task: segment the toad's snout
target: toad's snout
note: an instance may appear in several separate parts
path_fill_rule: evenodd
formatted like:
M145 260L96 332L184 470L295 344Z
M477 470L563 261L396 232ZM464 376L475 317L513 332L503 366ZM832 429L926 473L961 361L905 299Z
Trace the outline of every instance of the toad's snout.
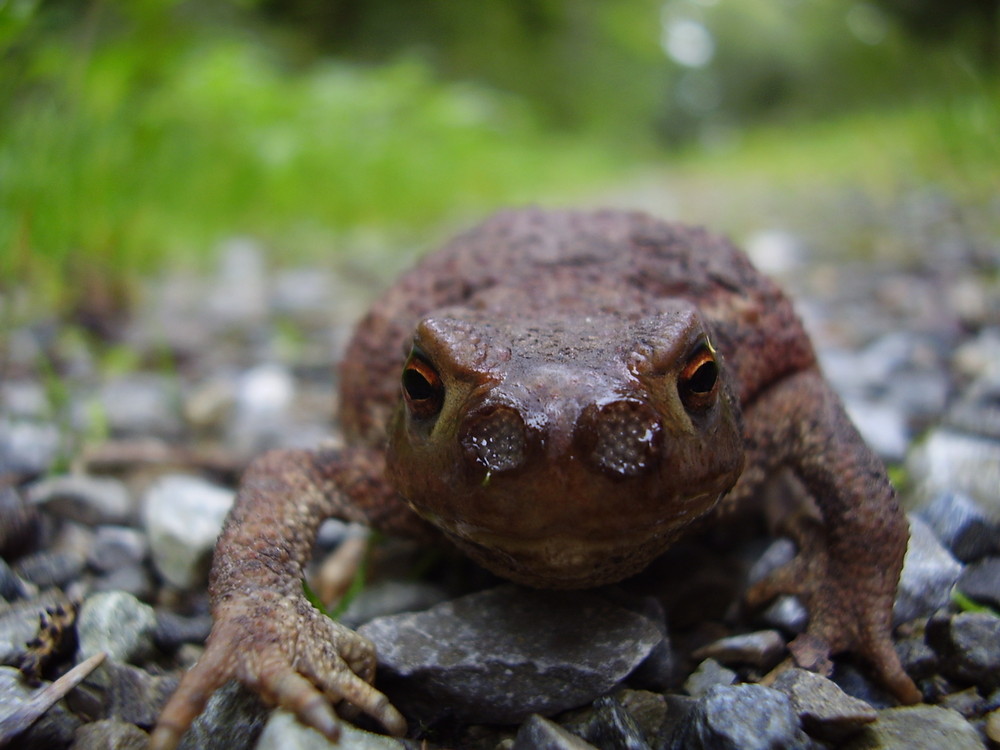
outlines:
M565 465L566 460L577 460L590 469L617 478L637 477L653 469L663 454L663 427L659 417L652 407L640 400L623 398L600 404L590 404L581 409L575 404L548 403L543 413L550 418L540 417L526 421L518 409L505 405L485 406L466 416L458 437L467 459L496 474L514 471L538 460L546 461L549 466Z

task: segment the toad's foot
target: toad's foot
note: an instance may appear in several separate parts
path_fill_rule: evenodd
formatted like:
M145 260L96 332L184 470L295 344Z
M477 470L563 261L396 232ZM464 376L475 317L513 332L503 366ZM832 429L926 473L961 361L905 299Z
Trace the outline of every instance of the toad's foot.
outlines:
M878 680L903 704L919 703L923 696L903 669L891 640L892 590L880 585L867 586L848 571L839 570L826 551L826 539L819 528L806 529L799 527L795 535L801 552L793 560L750 588L745 599L751 607L757 607L784 593L800 597L809 612L808 628L788 645L798 666L827 675L832 671L831 653L851 652L859 656L874 668Z
M237 679L269 703L292 711L302 723L315 729L334 742L340 737L340 722L332 706L343 703L377 719L390 733L402 736L406 731L406 721L384 696L370 684L375 670L374 646L366 639L315 610L303 597L289 597L266 591L256 591L240 603L224 602L203 654L196 665L187 672L161 714L150 741L150 750L169 750L176 747L185 731L204 707L211 693L230 679Z

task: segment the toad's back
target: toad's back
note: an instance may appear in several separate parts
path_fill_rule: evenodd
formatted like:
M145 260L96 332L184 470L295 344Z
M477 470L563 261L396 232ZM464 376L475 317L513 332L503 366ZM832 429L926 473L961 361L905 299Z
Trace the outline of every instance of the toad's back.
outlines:
M545 346L545 326L567 315L582 321L593 317L593 336L614 337L618 329L607 326L609 321L636 321L658 314L666 300L677 297L694 303L713 330L713 342L727 362L740 403L747 403L774 381L814 363L814 353L789 301L773 283L754 269L743 253L726 241L701 229L666 223L643 214L610 211L580 212L527 209L500 213L424 259L384 293L358 327L342 364L342 422L348 435L376 445L384 441L385 427L399 395L399 376L416 322L433 312L458 307L490 316L494 326L532 324L538 335L534 346ZM581 352L569 350L565 357L581 356Z

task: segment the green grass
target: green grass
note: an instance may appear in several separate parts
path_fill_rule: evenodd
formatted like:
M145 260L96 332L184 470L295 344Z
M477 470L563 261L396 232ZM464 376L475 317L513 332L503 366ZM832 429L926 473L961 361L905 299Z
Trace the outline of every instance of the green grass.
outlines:
M981 82L974 91L953 95L934 95L910 104L868 109L817 122L787 123L757 128L739 137L730 148L690 151L674 163L678 175L722 182L759 181L778 188L813 189L850 184L875 195L895 192L901 185L932 184L965 198L992 197L998 194L1000 157L1000 85Z
M421 245L441 224L480 214L504 203L568 201L628 175L639 163L640 146L557 134L543 128L523 101L483 88L437 81L415 60L377 68L330 62L295 70L262 45L236 36L176 42L148 52L133 34L94 47L51 44L32 53L29 84L0 92L0 306L19 292L46 309L72 309L84 299L127 297L131 278L168 266L203 263L221 238L243 233L260 239L283 260L308 261L324 253L358 251L354 238L374 233L380 244ZM785 190L798 197L831 185L853 184L874 195L891 193L902 184L934 183L974 199L995 194L1000 152L1000 91L982 82L976 92L934 98L903 108L853 113L825 121L756 128L741 135L736 148L657 157L645 166L671 173L693 200L739 202L742 196ZM13 67L0 65L0 84L9 84Z
M144 80L113 48L92 58L80 77L40 96L23 95L0 124L0 247L0 285L29 284L48 304L73 297L81 279L124 278L169 264L199 262L220 238L239 233L258 237L287 256L302 258L343 245L337 238L370 228L403 238L447 219L500 203L520 202L598 182L617 168L612 155L576 140L544 133L519 102L479 88L435 82L420 63L404 61L378 70L332 63L300 72L288 71L246 42L218 42L194 47Z

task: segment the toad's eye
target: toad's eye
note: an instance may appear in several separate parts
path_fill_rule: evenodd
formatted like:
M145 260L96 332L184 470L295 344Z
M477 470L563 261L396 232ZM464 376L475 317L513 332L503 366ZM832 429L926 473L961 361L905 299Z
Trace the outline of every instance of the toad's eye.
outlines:
M694 353L680 374L678 383L679 393L684 406L690 411L698 411L706 408L713 403L717 390L719 378L719 369L714 350L706 343L699 347Z
M411 413L415 418L422 419L434 416L441 410L444 399L444 386L439 375L431 365L419 356L411 355L405 364L402 376L402 389L405 401Z

